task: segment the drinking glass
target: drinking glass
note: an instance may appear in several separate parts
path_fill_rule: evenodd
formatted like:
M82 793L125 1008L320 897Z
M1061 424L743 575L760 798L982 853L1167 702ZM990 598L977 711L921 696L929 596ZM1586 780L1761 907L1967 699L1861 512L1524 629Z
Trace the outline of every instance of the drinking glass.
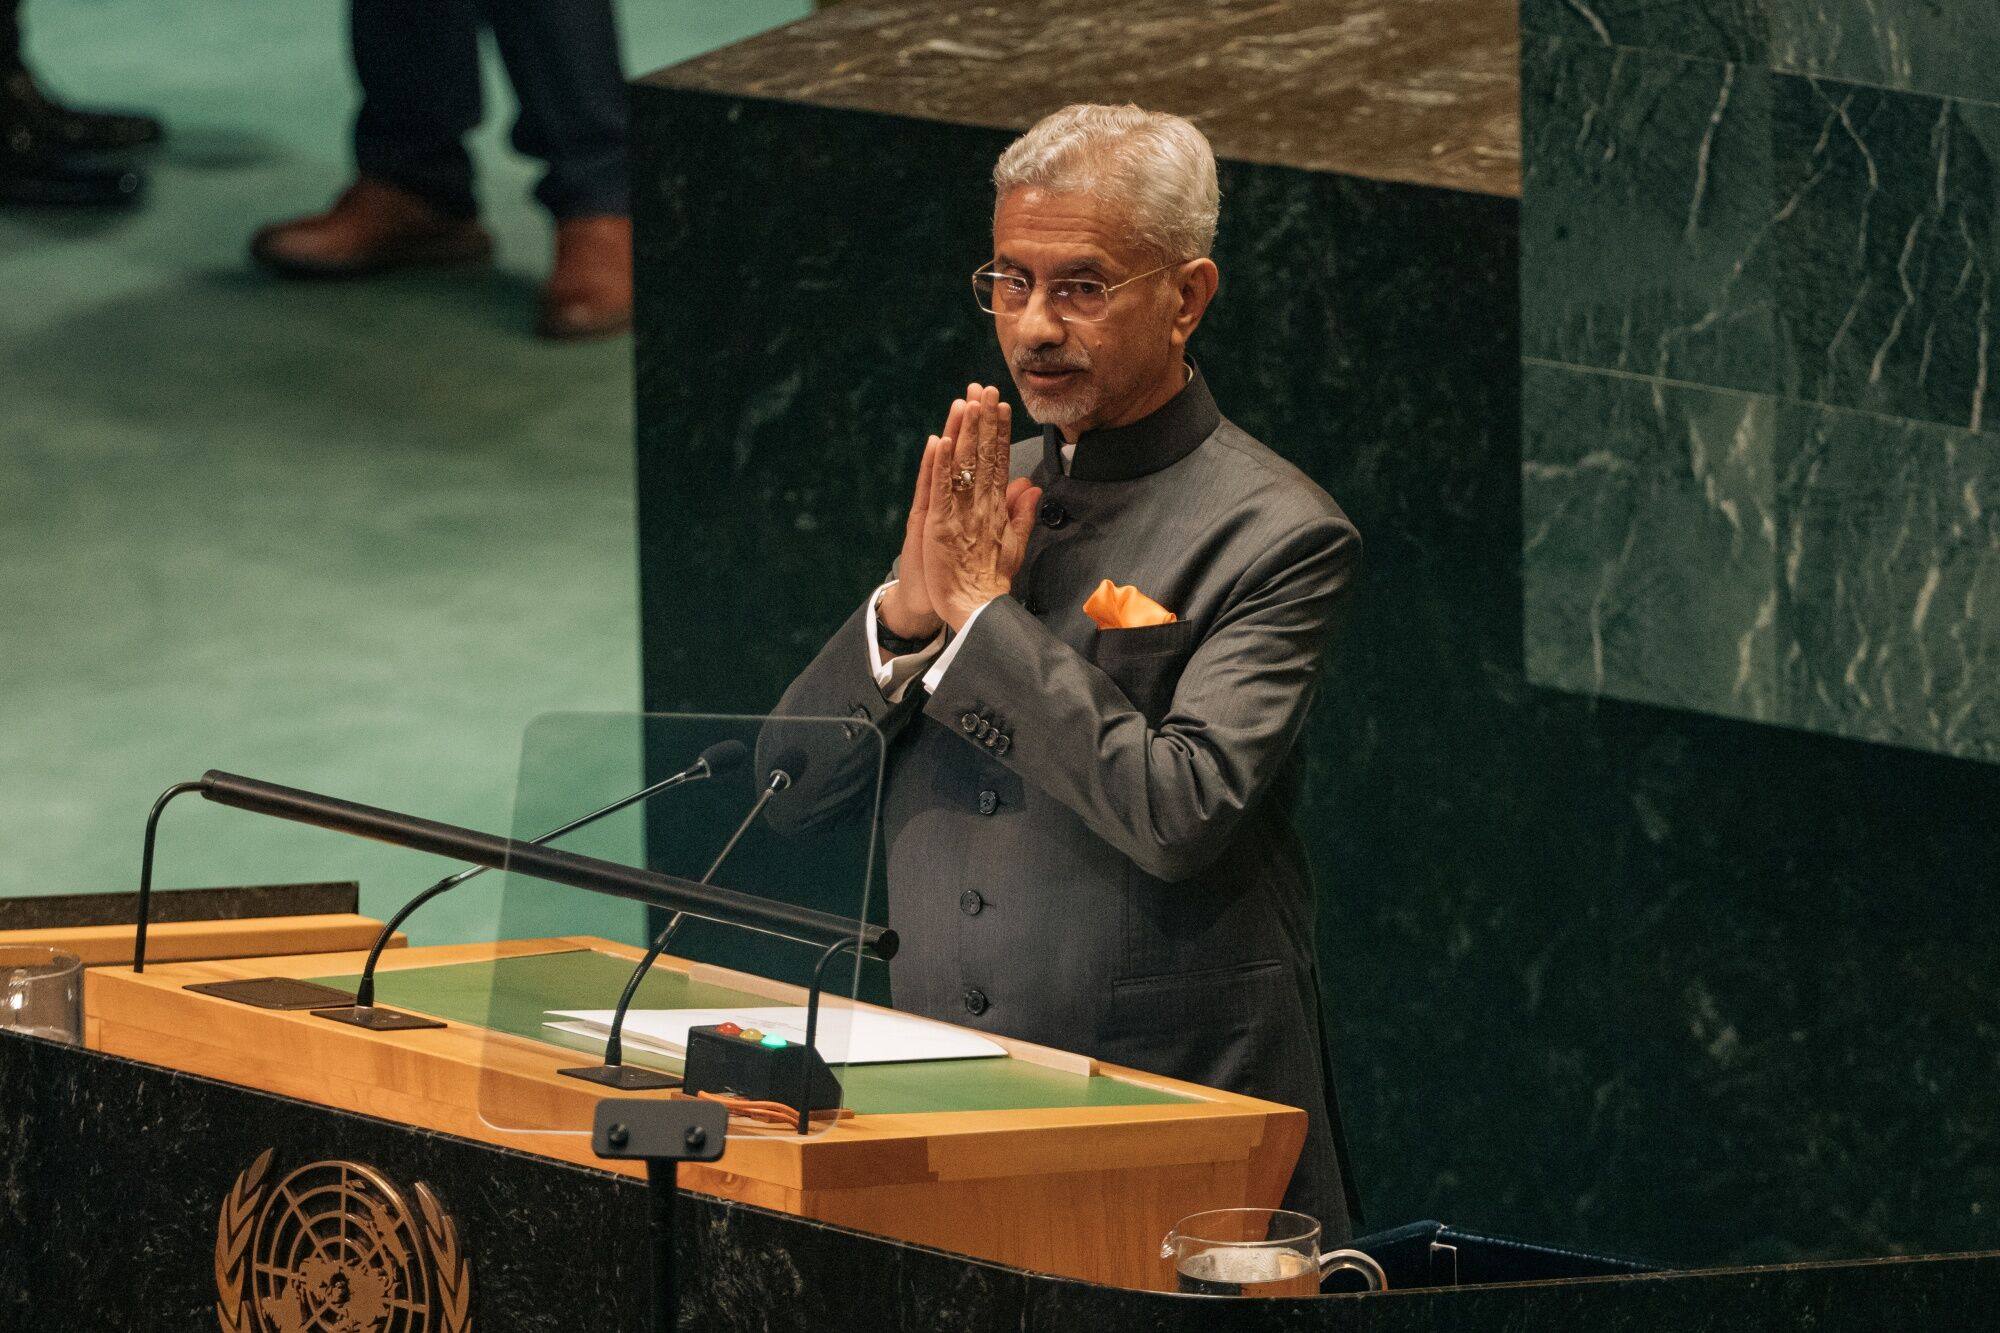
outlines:
M83 971L79 957L44 946L0 945L0 1031L17 1031L71 1044L81 1044L83 1032L82 984Z
M1313 1218L1296 1212L1256 1208L1234 1208L1202 1212L1182 1219L1164 1241L1160 1256L1175 1263L1177 1291L1194 1295L1248 1297L1316 1296L1325 1273L1345 1268L1361 1273L1371 1292L1387 1289L1386 1276L1377 1261L1359 1250L1339 1249L1322 1254L1318 1248L1321 1227Z

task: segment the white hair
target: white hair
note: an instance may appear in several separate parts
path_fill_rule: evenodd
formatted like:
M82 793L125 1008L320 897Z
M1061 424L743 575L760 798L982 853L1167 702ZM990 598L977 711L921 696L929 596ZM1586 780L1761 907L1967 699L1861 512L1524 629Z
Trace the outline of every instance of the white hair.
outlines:
M1213 151L1204 134L1185 118L1129 105L1072 104L1043 118L1007 148L993 169L996 202L1015 189L1034 187L1054 193L1084 193L1128 208L1140 242L1167 263L1210 255L1219 215L1219 189Z

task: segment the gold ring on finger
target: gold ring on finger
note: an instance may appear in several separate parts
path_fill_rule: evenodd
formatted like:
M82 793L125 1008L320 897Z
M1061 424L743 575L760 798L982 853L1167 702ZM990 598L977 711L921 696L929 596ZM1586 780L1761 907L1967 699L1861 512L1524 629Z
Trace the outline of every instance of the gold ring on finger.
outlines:
M970 467L962 467L954 474L951 480L951 489L955 492L963 492L972 489L975 479L974 469Z

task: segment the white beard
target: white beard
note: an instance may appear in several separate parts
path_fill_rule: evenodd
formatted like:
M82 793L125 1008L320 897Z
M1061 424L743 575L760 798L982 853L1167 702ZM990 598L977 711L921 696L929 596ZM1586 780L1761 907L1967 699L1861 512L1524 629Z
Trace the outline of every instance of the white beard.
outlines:
M1094 385L1082 385L1073 391L1055 394L1045 394L1027 387L1017 381L1017 386L1028 413L1039 423L1060 428L1073 425L1089 416L1097 408L1099 395Z

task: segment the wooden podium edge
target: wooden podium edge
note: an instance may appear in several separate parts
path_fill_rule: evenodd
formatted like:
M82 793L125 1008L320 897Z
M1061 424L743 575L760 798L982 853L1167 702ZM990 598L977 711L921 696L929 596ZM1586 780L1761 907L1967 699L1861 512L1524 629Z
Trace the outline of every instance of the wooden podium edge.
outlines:
M383 922L354 913L319 914L156 922L148 927L148 962L171 963L219 960L272 955L325 955L369 948L382 929ZM129 924L31 927L0 930L0 945L49 946L78 956L85 966L129 965L133 958L136 926ZM399 932L391 938L391 948L405 947L408 938Z

